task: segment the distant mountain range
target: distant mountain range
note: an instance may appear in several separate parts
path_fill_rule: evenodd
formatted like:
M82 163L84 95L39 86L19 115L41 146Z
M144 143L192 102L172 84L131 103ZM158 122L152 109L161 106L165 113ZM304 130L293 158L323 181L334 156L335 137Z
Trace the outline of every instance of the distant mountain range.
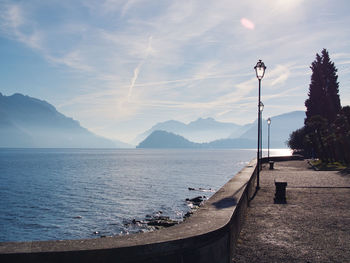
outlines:
M257 144L257 120L253 123L242 126L232 123L224 123L218 122L211 118L206 119L200 119L187 125L183 123L175 121L169 121L157 124L147 131L138 137L141 138L149 134L137 147L140 148L255 148ZM270 129L270 148L286 148L286 143L291 132L303 126L305 116L305 112L301 111L292 112L272 117ZM263 147L267 149L267 138L268 126L266 120L262 120L262 129ZM206 139L214 138L214 140L207 142L201 142L189 140L190 136L197 138ZM199 136L195 136L198 132Z
M45 101L20 94L15 94L11 96L5 96L0 93L0 147L32 147L55 148L131 148L132 146L119 141L109 139L96 135L80 125L79 122L58 112L55 107ZM173 120L159 123L138 136L133 142L139 148L255 148L257 137L257 121L244 125L232 123L219 122L212 118L200 118L187 124ZM270 148L286 148L285 144L291 132L303 126L305 114L302 110L292 112L272 117ZM263 119L262 128L263 147L267 148L267 122Z
M127 147L128 145L121 142L110 140L96 135L80 125L78 121L72 119L58 112L55 107L45 101L20 94L15 94L11 96L3 96L0 92L0 147L27 147L60 148L110 148Z
M201 148L205 149L212 148L255 148L256 144L255 140L245 139L223 139L217 140L207 143L198 143L192 142L181 136L176 134L165 131L158 130L153 132L142 142L136 148Z
M191 141L199 143L208 142L224 138L232 137L237 138L249 129L251 125L247 125L243 126L233 123L219 122L212 118L200 118L195 121L191 122L188 124L173 120L168 121L159 123L153 126L152 128L137 136L133 142L134 144L138 144L146 138L153 132L159 130L167 131L175 134L180 135Z

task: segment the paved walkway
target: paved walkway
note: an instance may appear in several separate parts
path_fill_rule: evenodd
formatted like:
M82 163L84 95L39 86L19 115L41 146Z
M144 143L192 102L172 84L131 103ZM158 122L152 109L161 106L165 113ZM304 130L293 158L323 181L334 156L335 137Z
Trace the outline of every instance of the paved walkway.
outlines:
M350 262L350 174L345 175L332 171L315 171L310 168L306 161L275 162L275 170L268 170L266 166L261 173L260 183L261 188L248 209L246 220L240 235L234 257L231 262ZM274 204L273 200L275 190L274 179L287 182L287 204Z

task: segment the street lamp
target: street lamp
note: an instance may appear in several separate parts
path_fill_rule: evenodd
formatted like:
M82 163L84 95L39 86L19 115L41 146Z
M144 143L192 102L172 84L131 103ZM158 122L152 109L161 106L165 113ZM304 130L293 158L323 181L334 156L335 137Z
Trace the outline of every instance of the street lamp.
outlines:
M260 140L261 140L260 136L260 132L261 126L260 128L261 118L261 80L264 76L265 71L266 67L264 63L260 60L259 60L254 68L256 73L256 78L257 76L259 84L258 95L258 136L257 163L257 184L256 189L259 190L260 188L259 179L260 181Z
M271 119L269 118L267 119L268 129L268 162L271 160L269 159L270 157L269 151L270 147L270 131Z

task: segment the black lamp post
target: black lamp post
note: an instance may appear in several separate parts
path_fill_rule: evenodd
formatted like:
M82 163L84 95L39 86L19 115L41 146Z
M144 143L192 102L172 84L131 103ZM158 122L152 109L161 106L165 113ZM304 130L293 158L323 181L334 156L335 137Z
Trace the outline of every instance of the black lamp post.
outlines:
M264 105L262 101L260 101L260 145L259 149L260 153L260 159L261 161L262 156L262 152L263 138L262 140L263 136L262 121L263 109L264 111ZM260 161L260 170L262 169L262 164Z
M268 162L270 161L269 157L270 159L269 149L270 151L270 131L271 119L269 118L267 119L268 129Z
M258 95L258 136L257 163L257 184L256 188L257 190L260 189L260 183L259 185L260 177L260 143L261 137L260 139L261 132L260 134L261 124L260 126L261 120L261 79L263 78L265 71L266 67L264 63L260 60L259 60L254 68L256 73L256 78L257 76L259 84Z

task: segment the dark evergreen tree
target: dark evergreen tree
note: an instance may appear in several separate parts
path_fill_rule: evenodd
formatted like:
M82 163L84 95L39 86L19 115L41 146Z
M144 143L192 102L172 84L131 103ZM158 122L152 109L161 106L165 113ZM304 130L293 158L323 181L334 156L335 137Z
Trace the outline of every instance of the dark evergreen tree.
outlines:
M306 117L305 122L313 116L318 115L323 115L323 108L321 103L324 99L324 95L321 84L322 75L321 74L321 70L322 58L318 55L320 54L316 54L316 60L312 63L310 67L312 71L311 80L311 82L309 86L309 92L308 94L309 98L305 101L306 111Z
M306 117L303 128L295 131L291 134L288 143L289 147L302 153L306 156L317 157L326 163L331 162L338 161L348 165L350 164L350 107L348 106L342 108L340 103L337 70L333 62L331 61L327 50L323 49L320 55L316 53L316 59L312 62L311 67L312 72L308 95L310 97L305 101L306 111Z
M339 114L341 110L341 106L339 94L339 85L337 73L337 69L334 64L330 59L329 55L326 49L323 49L322 52L323 65L322 63L323 71L323 84L326 100L326 109L325 116L329 121L333 122L338 114Z
M321 56L318 54L316 54L316 58L310 67L312 71L311 82L309 88L309 98L305 101L305 105L307 109L306 114L307 118L306 118L305 122L313 116L319 115L331 122L333 122L340 111L341 107L339 95L339 85L338 81L337 70L333 62L331 61L327 49L322 49Z

